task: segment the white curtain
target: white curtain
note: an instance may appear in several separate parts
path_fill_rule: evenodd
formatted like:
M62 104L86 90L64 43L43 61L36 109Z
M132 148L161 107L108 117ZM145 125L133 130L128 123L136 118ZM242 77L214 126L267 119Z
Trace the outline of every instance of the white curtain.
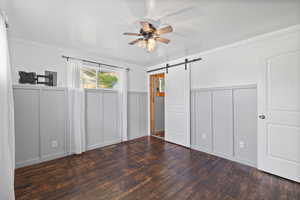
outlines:
M68 98L68 112L69 125L70 147L70 153L80 154L86 151L86 145L85 122L85 94L84 89L80 88L80 69L82 65L81 61L70 59L68 59L67 70L67 76Z
M14 179L15 157L15 151L14 112L14 110L12 84L11 70L9 60L7 37L5 21L5 15L0 13L0 199L11 200L15 200L14 191Z
M126 69L122 69L121 71L120 69L120 85L119 89L120 105L120 109L121 113L120 118L120 129L122 140L122 141L126 141L128 140L127 125L127 107L128 85L128 72Z

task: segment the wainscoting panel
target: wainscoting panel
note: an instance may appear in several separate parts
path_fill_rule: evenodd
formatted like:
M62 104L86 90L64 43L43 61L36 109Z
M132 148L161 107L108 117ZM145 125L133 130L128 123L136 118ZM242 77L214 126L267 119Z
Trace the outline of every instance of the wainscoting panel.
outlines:
M14 93L15 115L15 124L16 132L15 130L16 148L16 167L20 167L42 162L43 161L54 159L67 155L66 146L67 125L66 114L66 90L63 88L51 88L35 86L14 86Z
M118 95L117 91L95 90L86 90L86 119L87 149L89 150L120 142L121 142L121 138L119 124L120 114L118 106Z
M94 91L96 92L87 92L86 95L86 142L87 148L96 148L98 144L101 144L104 139L102 133L104 132L103 125L101 122L103 122L103 115L101 111L102 110L103 100L102 96L103 97L102 93L98 92Z
M143 92L129 92L128 97L128 140L133 139L147 135L147 93Z
M204 151L212 151L212 92L210 91L199 91L195 92L192 92L191 97L191 107L192 105L191 114L191 146L200 149Z
M257 120L257 92L255 88L250 88L246 89L240 89L234 90L233 94L234 100L234 123L235 141L235 155L238 159L255 166L257 162Z
M222 157L255 167L257 162L257 96L256 85L246 85L244 86L227 87L217 88L193 89L191 93L191 144L192 148L201 151Z
M120 118L121 112L119 111L118 94L119 93L113 92L104 92L103 95L103 116L104 136L104 143L114 143L121 142L120 125L119 127L120 122Z
M147 134L147 115L148 117L147 112L147 93L140 93L140 122L141 136L146 136Z
M16 153L15 157L17 166L22 165L36 161L40 160L40 141L39 143L40 138L39 133L39 90L29 89L23 89L16 88L14 91L15 120L15 141Z
M213 106L212 104L213 110L213 134L214 138L213 143L213 150L215 153L230 157L234 156L233 155L233 107L232 90L220 90L218 91L213 91Z
M15 119L16 135L16 167L21 167L65 156L69 154L69 148L70 140L67 133L68 126L67 113L68 109L67 98L67 92L65 88L52 88L37 86L14 86ZM120 109L118 103L119 99L117 91L87 89L86 92L86 133L87 149L93 149L121 142L120 127ZM129 139L133 139L139 137L147 135L147 92L129 92L128 97L128 129Z
M55 157L60 155L64 155L66 152L66 111L67 106L66 97L66 93L64 89L51 89L49 90L45 89L40 91L40 130L41 154L41 158L44 159Z

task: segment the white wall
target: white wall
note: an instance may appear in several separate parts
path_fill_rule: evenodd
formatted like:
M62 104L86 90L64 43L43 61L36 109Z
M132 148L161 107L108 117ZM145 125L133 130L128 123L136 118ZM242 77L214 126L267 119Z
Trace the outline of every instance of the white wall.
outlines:
M223 47L209 51L200 53L168 62L170 64L184 61L185 58L189 58L189 59L201 57L203 60L191 64L191 85L192 89L197 88L227 86L256 83L259 81L260 71L265 65L267 57L268 58L284 52L299 50L300 48L300 25L275 32L263 35L247 40L239 42ZM162 63L162 64L154 66L148 68L148 70L164 66L167 63Z
M121 62L116 60L112 61L113 60L104 59L99 56L86 53L87 52L80 52L68 49L64 49L57 47L42 44L24 40L12 38L9 41L10 52L11 62L13 74L13 80L14 84L18 84L18 71L29 71L36 72L43 75L45 70L52 70L58 72L58 86L65 86L65 82L66 60L61 57L62 55L73 56L86 59L89 59L114 65L118 65L130 68L129 75L129 91L137 91L146 92L146 78L145 67L138 66L128 63Z
M286 53L300 50L300 25L292 27L263 35L213 50L185 57L191 59L202 57L203 60L190 64L191 68L191 80L192 96L195 95L195 90L202 89L210 90L213 88L237 87L245 85L257 85L259 94L262 71L266 69L267 60L271 57ZM234 140L236 148L241 148L239 144L244 139L245 144L254 146L246 148L247 152L237 151L237 155L232 155L231 158L227 156L222 156L225 152L217 152L217 155L231 159L237 156L239 161L255 166L256 160L255 156L257 148L255 142L257 133L256 129L251 126L246 130L241 130L232 125L237 123L242 124L248 124L249 120L253 120L252 125L257 121L257 114L249 112L245 117L246 112L237 107L244 104L249 106L249 102L253 102L251 108L255 109L256 102L253 101L255 92L253 92L248 97L244 95L241 99L241 103L235 106L236 110L240 110L243 119L234 119L235 123L231 121L224 125L230 125L230 129L235 128L227 132L236 134L237 137L241 136L238 142ZM201 131L201 126L206 123L193 116L196 111L197 116L204 113L197 113L196 108L192 106L192 114L191 121L198 125L195 130L192 126L192 144L197 144L197 142L201 145L198 140L204 132L208 132L207 130ZM222 124L217 124L213 117L214 130L219 129L223 133ZM168 64L183 62L185 58L170 61L169 60ZM161 67L166 65L166 63L147 68L149 70ZM198 107L205 101L195 97L195 101L197 101ZM214 154L213 149L205 150L209 153ZM229 105L215 108L221 110ZM228 114L233 109L230 109L225 113ZM258 103L258 113L260 113L260 108ZM226 137L231 137L227 133ZM207 109L207 105L203 108ZM222 123L226 121L222 119ZM214 131L210 131L214 135ZM207 104L211 103L209 100ZM242 125L240 127L247 127ZM212 107L216 107L214 104ZM214 112L212 115L216 115Z
M65 91L64 87L66 80L66 60L62 58L62 55L72 56L130 68L128 82L129 80L128 91L128 133L130 139L146 135L146 116L147 112L146 107L146 68L121 62L104 59L98 56L88 54L84 52L69 50L33 42L16 39L10 39L9 44L14 84L18 84L18 71L32 71L43 75L45 70L52 70L58 72L58 88L50 88L39 86L15 86L14 93L15 97L16 137L16 155L17 167L29 165L64 156L68 154L68 137L65 131L61 131L64 127L63 121L63 111L66 106L61 103L57 110L52 109L52 112L57 112L60 117L58 122L51 116L44 114L45 110L42 105L47 105L57 98L49 95L45 98L39 98L41 92L45 90L53 93L53 91ZM119 134L115 129L115 120L117 106L103 106L117 103L115 99L107 99L102 93L111 96L112 92L105 92L101 90L87 90L87 122L87 148L91 149L114 143L119 142L120 138L115 136ZM106 119L110 119L109 123L104 122L97 118L93 117L93 113L103 113L107 113ZM134 113L142 113L137 116L139 120L132 123L131 119L135 117ZM59 144L55 147L51 146L54 140ZM61 126L53 126L54 121ZM135 100L137 96L138 100L138 106ZM48 134L49 126L52 131ZM100 132L95 129L102 129ZM23 144L26 140L26 145Z

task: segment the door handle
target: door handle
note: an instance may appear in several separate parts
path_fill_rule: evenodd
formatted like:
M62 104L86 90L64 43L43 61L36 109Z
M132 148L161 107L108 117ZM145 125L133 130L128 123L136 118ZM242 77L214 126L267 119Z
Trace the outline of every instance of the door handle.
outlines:
M264 115L259 115L260 120L261 119L265 119L267 117Z

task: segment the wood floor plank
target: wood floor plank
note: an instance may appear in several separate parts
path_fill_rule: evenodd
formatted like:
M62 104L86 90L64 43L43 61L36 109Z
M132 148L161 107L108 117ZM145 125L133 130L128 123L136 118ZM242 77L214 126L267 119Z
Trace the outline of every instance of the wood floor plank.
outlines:
M54 199L71 200L90 200L113 199L127 200L146 199L152 200L167 199L177 199L182 200L186 199L231 200L257 200L261 199L268 200L286 200L300 199L300 184L262 172L250 167L204 153L192 150L151 137L144 137L132 141L89 151L79 156L75 155L23 168L17 169L15 177L16 200L50 200Z

